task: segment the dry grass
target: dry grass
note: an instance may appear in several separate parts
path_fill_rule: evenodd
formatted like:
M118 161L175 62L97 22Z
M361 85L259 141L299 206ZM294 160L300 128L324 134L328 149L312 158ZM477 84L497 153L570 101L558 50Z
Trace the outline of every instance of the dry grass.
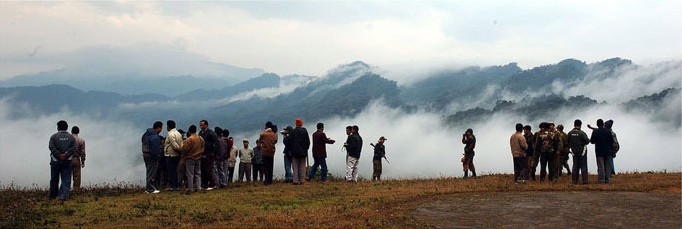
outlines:
M511 175L491 175L468 180L449 178L414 180L393 180L378 182L347 183L342 181L334 181L325 183L311 182L301 186L279 183L268 186L260 184L243 184L225 189L187 195L176 192L164 192L155 195L143 194L141 188L122 185L108 185L90 188L77 192L72 192L72 199L63 203L48 200L46 191L5 187L0 190L0 197L5 206L0 207L0 228L35 227L191 227L199 226L208 227L322 227L345 228L368 227L414 227L418 226L411 213L416 206L429 200L451 194L469 192L600 191L667 192L680 193L682 173L632 173L616 175L612 184L571 185L568 177L563 177L556 183L531 182L521 185L513 184ZM591 181L596 181L596 176L590 176Z

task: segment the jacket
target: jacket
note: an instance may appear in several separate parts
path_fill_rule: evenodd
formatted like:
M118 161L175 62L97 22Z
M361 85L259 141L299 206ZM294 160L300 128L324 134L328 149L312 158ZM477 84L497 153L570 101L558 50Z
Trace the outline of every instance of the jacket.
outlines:
M533 134L532 133L528 133L530 134L524 135L524 137L528 146L528 147L526 150L526 156L529 157L534 157L534 140L535 138Z
M191 136L184 141L181 149L183 158L195 160L200 160L202 155L204 151L205 142L204 139L196 134L192 134Z
M462 141L463 144L465 144L464 150L465 154L473 154L475 153L474 149L476 144L476 139L474 135L468 136L469 135L465 136L467 137L463 136Z
M262 154L259 147L254 147L253 150L253 154L252 161L251 159L252 164L257 165L263 164L262 158Z
M73 155L74 157L79 158L81 162L84 162L86 158L86 149L85 140L78 136L78 134L72 134L75 139L77 149Z
M274 157L275 151L276 150L275 145L278 141L278 137L276 133L274 133L272 129L268 128L262 132L256 144L260 144L261 149L261 153L263 157Z
M176 128L174 128L168 132L168 135L165 141L164 154L165 156L170 157L180 156L181 152L180 151L181 148L183 143L182 134L179 133Z
M333 140L329 139L323 131L319 130L317 130L312 136L312 152L313 158L327 158L326 145L327 144L333 144L334 142Z
M232 146L229 152L229 156L230 155L228 159L228 167L230 167L234 168L236 164L236 159L238 151L238 148L236 146Z
M515 132L515 133L511 135L510 141L510 145L511 151L513 157L525 157L526 152L525 151L528 147L526 140L521 133L522 132Z
M221 162L226 160L229 156L228 147L228 143L229 139L226 137L223 137L219 138L219 149L217 153L216 154L216 161L217 161Z
M595 150L596 156L601 157L608 156L612 156L613 142L614 144L612 133L608 130L602 127L600 127L592 132L590 139L590 143L595 144Z
M295 158L303 158L308 156L308 151L310 147L310 139L306 128L301 127L297 127L292 130L290 134L291 139L291 156Z
M360 158L362 149L363 143L362 137L357 133L352 133L354 134L349 135L345 144L345 147L347 151L348 156L350 156L358 159Z
M380 161L385 155L385 145L382 143L377 143L374 147L374 151L373 160L378 160Z
M253 151L252 149L244 148L240 148L238 152L238 154L240 159L240 163L251 163L251 160L253 156Z
M569 149L575 157L576 156L584 156L583 152L586 152L585 148L590 142L590 140L587 136L585 132L579 129L575 128L574 129L570 131L567 135L567 140Z
M161 139L158 133L151 128L148 128L143 137L142 141L144 146L145 142L149 146L148 150L150 151L146 152L143 151L143 156L146 157L156 158L158 159L161 155Z
M206 130L201 130L199 134L204 140L205 145L204 146L204 151L203 156L210 157L215 157L215 153L218 149L219 145L219 140L217 136L213 130L207 128Z
M51 136L49 142L48 147L51 153L51 157L52 161L59 161L59 154L66 154L67 156L66 160L71 160L74 153L78 150L76 144L75 138L71 134L66 131L59 131Z

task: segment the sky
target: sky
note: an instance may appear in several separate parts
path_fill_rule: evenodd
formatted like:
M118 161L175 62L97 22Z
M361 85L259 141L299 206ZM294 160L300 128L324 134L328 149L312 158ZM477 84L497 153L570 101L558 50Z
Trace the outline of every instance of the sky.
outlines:
M153 55L154 61L144 74L173 75L173 71L163 67L163 63L175 64L190 56L198 60L247 68L259 68L282 75L297 74L319 76L336 66L358 60L386 69L389 75L403 73L408 65L409 69L476 65L485 66L517 62L523 69L554 63L567 58L574 58L588 62L594 62L614 57L622 57L644 65L665 61L682 59L682 1L368 1L337 1L309 2L305 1L221 2L18 2L1 1L0 9L0 80L6 80L18 75L65 68L76 68L74 60L101 60L111 65L112 72L125 67L130 63L113 60L103 52L95 51L111 49L138 55L135 51L149 47L168 49L165 55ZM179 68L177 75L188 73ZM142 66L147 62L135 59Z

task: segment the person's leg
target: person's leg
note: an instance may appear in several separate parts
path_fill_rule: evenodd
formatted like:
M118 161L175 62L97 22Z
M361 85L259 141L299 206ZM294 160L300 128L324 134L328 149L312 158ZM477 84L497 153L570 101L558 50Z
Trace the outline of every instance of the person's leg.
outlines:
M177 168L177 166L179 159L178 155L174 157L167 157L166 160L166 167L167 177L170 190L174 190L178 189Z
M200 190L201 184L201 179L202 175L201 166L202 161L200 160L195 160L194 172L194 176L195 190L193 191L197 191Z
M226 186L226 160L219 160L221 161L216 161L216 173L218 176L218 187L220 187L221 188Z
M195 178L194 173L195 161L190 159L186 159L185 162L185 176L187 180L187 192L189 193L193 191L195 187L194 186L194 180Z
M513 172L514 170L513 178L515 182L518 181L519 174L520 170L520 166L519 159L517 157L513 157Z
M154 165L154 160L151 159L151 157L144 157L144 159L146 170L146 186L145 191L149 192L153 192L155 189L154 184L153 186L154 181L154 177L156 173L156 169Z
M469 167L469 169L472 173L472 177L476 177L476 171L474 163L474 155L471 155L468 167Z
M352 181L352 175L353 169L352 167L353 165L352 161L352 157L351 157L347 155L346 160L346 177L345 175L346 181Z
M210 186L214 188L220 187L219 186L219 178L217 168L217 163L214 156L213 156L209 158L209 162L211 182Z
M354 158L353 167L353 181L357 182L358 180L358 169L357 167L359 163L359 158Z
M588 168L587 161L588 163L587 156L588 155L585 155L580 158L580 168L582 176L582 183L584 184L588 184L588 178L589 174L588 172Z
M245 166L246 180L247 182L251 182L252 181L251 170L252 168L251 163L244 163L246 164Z
M58 162L52 161L51 161L50 165L50 169L51 173L50 180L49 199L56 199L59 193L59 185L60 173L59 166Z
M204 156L201 157L200 161L201 179L201 187L205 189L206 188L208 187L208 180L210 179L208 176L208 159Z
M523 181L524 183L528 178L528 166L527 161L528 161L526 157L520 157L519 160L520 165L519 180Z
M245 174L245 163L241 162L239 163L238 174L238 180L236 181L241 182L242 182Z
M464 175L464 178L466 178L468 177L469 165L470 164L469 161L470 160L469 156L465 155L464 156L463 160L462 158L462 163Z
M320 159L318 158L313 157L314 163L312 166L310 171L309 171L307 176L308 180L312 180L317 172L319 167L321 166Z
M265 175L264 182L266 184L270 184L272 183L273 173L274 161L274 157L263 157L264 165L264 171Z
M547 171L546 170L548 162L547 156L543 155L540 158L540 170L541 168L540 175L540 180L544 182L547 175Z
M72 172L72 162L70 161L61 161L60 176L61 174L61 186L60 186L58 199L63 200L64 200L68 199L71 186Z
M228 183L232 183L233 181L235 167L229 167L228 165Z
M379 180L381 180L382 170L382 163L381 159L376 161L378 161L378 167L377 180L381 181Z
M574 155L573 158L573 165L571 178L573 184L578 184L579 172L580 172L581 164L581 160L582 156L578 156Z
M548 157L548 163L547 161L548 167L548 180L551 181L557 180L556 177L557 177L556 172L556 156L557 155L553 154L549 156Z
M326 161L326 158L320 158L320 160L321 172L320 170L321 176L320 174L321 179L320 180L324 182L325 181L327 181L327 177L328 169Z
M610 183L611 181L611 173L612 169L611 167L612 161L612 157L610 156L605 156L604 158L605 174L604 172L605 183Z
M377 179L378 175L378 162L377 160L373 160L373 168L372 181L375 181Z
M75 189L80 189L81 185L81 163L80 158L75 157L74 156L71 164L73 177L73 182L72 182L74 190Z
M598 177L598 183L600 183L600 184L605 182L605 167L604 163L605 163L604 157L598 156L596 158Z
M292 163L292 159L290 156L286 156L285 154L284 159L285 178L286 183L287 182L289 182L293 181Z

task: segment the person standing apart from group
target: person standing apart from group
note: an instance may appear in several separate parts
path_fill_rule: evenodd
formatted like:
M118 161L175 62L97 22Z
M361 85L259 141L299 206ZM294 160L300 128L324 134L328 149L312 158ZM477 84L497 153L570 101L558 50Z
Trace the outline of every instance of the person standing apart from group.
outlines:
M528 167L526 155L526 150L528 147L525 137L522 135L523 127L522 123L517 123L515 127L516 132L511 135L510 139L510 143L511 153L513 157L514 171L514 182L521 183L525 183L527 177L528 171Z
M590 143L595 144L595 151L597 164L598 174L598 183L611 183L611 167L612 153L614 141L611 131L604 127L604 121L601 119L597 119L597 129L592 132L590 139Z
M317 172L319 166L320 168L320 181L324 182L327 181L327 177L328 169L326 161L327 155L326 148L326 144L334 144L335 140L328 138L324 132L324 123L318 123L316 127L317 127L317 131L312 135L312 146L313 144L312 152L314 163L308 175L307 179L311 181Z
M361 155L362 145L363 144L362 139L359 134L359 126L346 126L346 133L348 137L344 146L346 150L347 154L346 161L346 181L351 182L358 182L358 170L357 166Z
M572 182L574 184L578 184L578 179L581 174L582 176L582 184L588 184L587 150L587 146L590 142L590 140L587 136L585 132L581 130L582 121L577 118L574 122L574 129L570 131L567 135L568 145L570 150L573 155Z
M156 176L159 164L159 160L162 155L161 152L161 138L158 134L162 131L163 123L160 121L156 121L151 128L147 129L141 140L142 142L142 151L146 169L146 185L145 192L149 194L150 192L155 194L160 192L155 185L157 177Z
M57 128L58 132L52 135L49 141L48 146L50 153L51 160L50 165L51 174L50 183L49 198L54 199L56 198L62 201L66 200L69 196L72 176L72 156L78 151L75 138L68 132L68 123L61 119L57 124ZM59 183L61 178L61 186Z
M86 156L85 145L85 140L79 136L80 130L79 126L73 126L71 132L72 136L75 138L77 150L73 155L72 161L73 177L73 188L78 191L81 187L81 169L85 167L85 160Z
M243 180L244 176L246 178L245 182L250 182L251 180L251 171L252 167L251 160L253 156L253 149L249 149L249 140L244 138L243 143L243 148L240 148L238 154L240 160L238 172L239 173L238 180L240 182L245 181Z
M381 136L378 141L376 145L375 145L371 143L369 144L374 147L373 164L373 170L372 181L378 180L380 181L381 180L382 168L382 158L385 158L385 147L384 143L387 139L383 136Z
M475 167L473 162L475 153L474 149L476 144L476 139L471 128L470 128L465 131L462 137L462 143L465 144L464 151L464 156L461 160L463 164L464 178L468 178L468 171L470 170L472 173L472 177L476 177Z
M274 157L276 149L275 146L278 141L278 137L276 133L275 126L269 121L265 123L265 128L257 141L257 144L260 144L260 150L263 164L262 167L264 175L264 184L268 185L272 184L274 163Z

